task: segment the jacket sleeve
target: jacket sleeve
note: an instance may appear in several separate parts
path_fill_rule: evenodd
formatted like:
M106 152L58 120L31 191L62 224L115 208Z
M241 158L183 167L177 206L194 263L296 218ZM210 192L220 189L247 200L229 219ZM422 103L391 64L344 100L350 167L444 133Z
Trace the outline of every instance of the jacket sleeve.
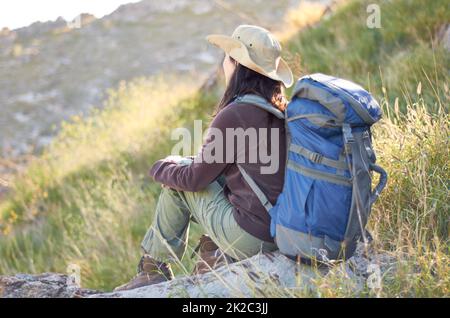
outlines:
M233 106L229 105L220 111L213 120L208 130L207 136L204 143L201 148L200 152L195 156L193 162L187 165L182 165L162 159L157 161L152 167L149 174L154 180L176 190L195 192L202 190L222 174L225 169L235 161L235 149L227 149L226 128L231 128L237 122L235 113L228 109Z

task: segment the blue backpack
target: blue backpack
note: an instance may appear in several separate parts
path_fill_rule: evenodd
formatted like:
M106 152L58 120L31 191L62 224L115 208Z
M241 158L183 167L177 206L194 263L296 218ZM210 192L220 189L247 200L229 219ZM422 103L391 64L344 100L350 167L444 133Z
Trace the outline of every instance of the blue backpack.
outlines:
M368 241L365 228L373 204L387 183L387 174L383 169L375 164L376 158L372 145L371 126L381 118L382 113L379 105L371 95L361 87L349 81L322 74L314 74L300 78L295 85L291 99L284 113L275 108L262 97L251 94L238 97L236 101L253 104L268 111L285 120L288 153L286 166L284 187L273 207L259 187L240 165L237 165L243 177L258 197L271 216L271 234L281 252L290 257L324 262L333 260L346 259L352 256L359 240ZM372 190L372 175L374 171L380 175L378 184Z

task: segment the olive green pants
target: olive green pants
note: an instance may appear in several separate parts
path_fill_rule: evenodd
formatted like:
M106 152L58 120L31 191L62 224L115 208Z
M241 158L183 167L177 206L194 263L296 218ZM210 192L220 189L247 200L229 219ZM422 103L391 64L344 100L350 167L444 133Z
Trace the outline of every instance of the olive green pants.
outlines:
M179 191L164 187L161 192L156 208L153 222L142 241L141 246L145 253L162 262L170 262L181 260L187 248L187 241L189 233L190 221L194 220L202 226L205 233L209 235L222 251L235 259L240 260L250 257L260 252L273 251L277 249L275 244L263 241L249 234L238 225L233 216L233 207L223 193L222 182L214 181L204 190L196 192Z

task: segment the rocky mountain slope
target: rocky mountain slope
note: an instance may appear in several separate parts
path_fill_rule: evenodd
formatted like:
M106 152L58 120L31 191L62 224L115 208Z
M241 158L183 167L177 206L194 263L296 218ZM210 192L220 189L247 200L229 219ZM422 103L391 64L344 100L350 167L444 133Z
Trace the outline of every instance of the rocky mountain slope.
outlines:
M78 21L68 22L61 18L51 22L37 23L15 30L4 29L0 31L0 107L2 115L0 119L0 156L15 155L30 151L30 146L39 150L50 141L60 121L75 115L86 114L93 105L98 105L104 97L107 89L117 86L120 81L142 76L149 76L162 72L195 74L201 82L218 64L222 53L207 44L203 37L210 33L230 33L238 23L254 23L272 29L281 23L284 14L288 8L298 5L299 0L266 1L262 0L247 1L233 0L229 1L215 0L173 0L161 1L145 0L138 3L123 5L111 14L99 20L88 14L83 14Z

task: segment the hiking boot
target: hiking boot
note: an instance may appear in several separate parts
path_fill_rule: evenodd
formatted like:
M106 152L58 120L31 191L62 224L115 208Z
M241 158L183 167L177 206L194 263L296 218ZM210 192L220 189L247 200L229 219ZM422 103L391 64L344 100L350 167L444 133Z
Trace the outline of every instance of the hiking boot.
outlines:
M229 256L223 253L219 248L212 240L208 235L202 235L197 246L193 252L192 257L193 257L195 253L199 253L199 259L195 265L193 270L192 275L196 275L203 274L217 268L227 264L235 262L235 260Z
M138 272L136 276L129 282L114 289L114 291L120 291L129 290L144 286L156 284L173 279L174 277L173 273L171 269L170 264L165 263L154 260L150 255L145 254L141 259L138 265Z

